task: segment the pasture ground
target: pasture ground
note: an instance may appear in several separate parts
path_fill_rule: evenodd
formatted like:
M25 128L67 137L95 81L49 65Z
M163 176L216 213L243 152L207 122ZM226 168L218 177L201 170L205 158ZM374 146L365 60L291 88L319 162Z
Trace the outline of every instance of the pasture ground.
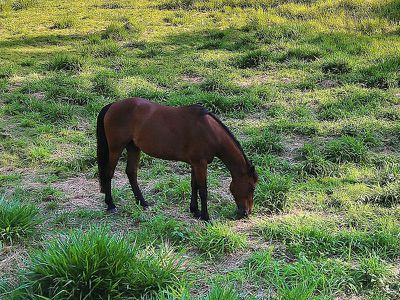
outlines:
M89 1L3 0L0 6L0 299L82 299L127 299L400 299L400 0L149 0ZM229 173L217 159L209 167L209 210L213 223L208 225L192 218L189 212L190 190L190 169L184 164L159 160L143 155L139 175L140 185L147 200L153 204L148 212L135 205L124 171L125 154L119 165L113 187L113 194L120 213L116 215L106 215L97 180L95 130L97 113L105 104L130 96L141 96L170 106L201 103L220 117L241 142L246 153L256 166L260 177L256 192L254 214L246 221L235 221L235 204L229 192Z

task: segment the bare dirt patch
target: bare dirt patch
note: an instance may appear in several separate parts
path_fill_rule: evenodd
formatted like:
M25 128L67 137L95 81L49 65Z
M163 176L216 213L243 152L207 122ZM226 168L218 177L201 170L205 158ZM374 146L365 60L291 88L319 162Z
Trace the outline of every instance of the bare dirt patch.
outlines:
M285 145L285 150L282 154L282 158L289 161L289 162L293 162L298 154L298 150L306 143L310 141L310 138L303 136L298 135L291 137L287 143Z
M34 92L36 93L32 93L31 96L35 97L36 99L41 100L45 98L45 94L42 92Z
M16 280L16 276L19 269L25 266L24 260L28 257L28 253L26 248L21 245L12 245L10 246L4 246L0 251L0 278L6 278L11 280L11 283L14 283Z
M82 174L82 175L70 178L54 183L53 186L64 193L63 203L61 204L63 209L69 211L73 211L80 208L87 208L97 210L103 209L104 197L99 191L99 184L97 178L91 178L89 174ZM114 174L113 182L115 186L120 187L127 184L126 175L118 170Z
M262 74L258 75L246 78L243 78L237 81L236 84L237 84L241 87L247 88L255 85L260 85L269 81L270 79L271 78L267 75L265 74Z
M199 84L203 82L204 80L204 78L200 76L190 75L184 75L182 78L184 81L195 84Z

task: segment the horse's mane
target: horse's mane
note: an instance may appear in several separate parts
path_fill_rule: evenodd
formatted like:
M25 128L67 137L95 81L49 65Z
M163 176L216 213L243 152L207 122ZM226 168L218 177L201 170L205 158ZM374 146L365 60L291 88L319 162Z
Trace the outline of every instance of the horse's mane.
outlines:
M246 162L246 165L249 170L252 166L252 164L247 157L244 152L239 142L235 137L233 134L225 124L214 114L206 109L206 108L199 104L192 105L193 108L197 108L202 114L211 116L225 131L231 138L234 142L240 151L244 158Z

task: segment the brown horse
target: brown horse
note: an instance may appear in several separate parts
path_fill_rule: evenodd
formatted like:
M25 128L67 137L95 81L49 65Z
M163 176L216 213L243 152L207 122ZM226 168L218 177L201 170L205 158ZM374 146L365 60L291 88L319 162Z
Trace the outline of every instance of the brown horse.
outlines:
M136 199L144 208L149 205L144 199L137 182L137 174L140 150L151 156L168 160L182 161L191 165L191 184L192 190L190 208L195 217L199 217L204 220L209 220L207 208L207 165L212 162L214 157L220 158L230 171L232 178L230 190L233 195L238 208L239 217L247 216L251 212L253 204L253 196L258 177L254 167L246 157L239 143L225 125L214 115L199 105L176 107L163 106L141 98L130 98L104 106L99 114L97 121L97 155L101 192L105 194L105 201L110 212L116 211L111 194L111 181L118 161L122 151L126 148L128 153L126 172ZM201 212L199 212L197 198L199 193L201 201Z

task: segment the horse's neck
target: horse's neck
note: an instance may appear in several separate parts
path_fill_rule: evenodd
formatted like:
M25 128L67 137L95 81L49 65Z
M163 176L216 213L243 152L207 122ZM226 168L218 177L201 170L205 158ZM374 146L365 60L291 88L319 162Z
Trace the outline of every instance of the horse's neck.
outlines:
M227 137L223 139L225 140L221 146L222 150L217 157L220 158L229 170L231 174L232 178L239 177L247 172L247 161L242 152L231 137L227 133Z

